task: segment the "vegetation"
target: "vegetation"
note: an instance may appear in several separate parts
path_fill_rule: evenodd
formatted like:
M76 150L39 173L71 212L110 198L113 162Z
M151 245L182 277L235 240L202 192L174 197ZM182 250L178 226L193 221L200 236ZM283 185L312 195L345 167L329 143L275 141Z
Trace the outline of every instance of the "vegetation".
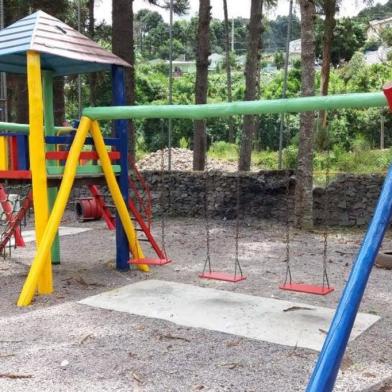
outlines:
M182 19L175 22L173 28L173 57L196 62L203 67L201 89L196 89L196 76L194 72L182 72L175 74L173 85L173 104L190 104L195 102L196 95L200 94L197 102L220 102L249 99L272 99L281 97L283 85L283 54L289 18L279 15L274 21L262 17L262 6L273 5L273 1L252 0L252 12L249 20L234 18L234 42L231 42L231 24L226 16L224 21L209 18L209 1L202 0L200 18ZM380 64L366 65L364 54L365 50L376 50L379 45L392 46L391 29L384 29L376 39L365 40L369 20L392 16L392 0L381 6L369 7L353 18L334 19L339 0L302 1L303 5L314 3L317 8L314 26L308 25L307 33L315 36L315 57L307 42L302 47L302 61L292 58L288 76L287 97L304 95L306 90L328 94L379 91L385 82L392 79L392 57ZM157 11L142 10L133 16L131 0L113 1L113 27L94 21L94 0L81 0L81 31L135 65L127 76L128 102L137 104L165 104L168 100L168 82L169 34L168 25ZM376 150L380 143L379 129L382 112L377 109L363 110L343 110L328 113L322 124L329 127L312 126L313 116L301 121L298 115L288 114L284 141L286 166L298 168L298 150L301 162L307 152L309 173L324 169L329 155L332 171L365 172L384 169L391 157L389 150ZM216 118L203 122L199 135L203 134L201 154L208 149L211 156L238 160L242 135L248 135L246 147L242 143L244 170L252 163L264 168L276 168L280 115L262 115L252 119L247 128L246 119L235 117L230 119ZM40 8L77 28L77 2L67 1L5 0L6 25ZM136 146L139 154L158 149L166 145L168 122L152 119L134 122L135 141L130 144ZM77 118L79 114L77 81L74 76L56 80L56 123ZM82 75L82 105L111 105L111 83L109 74ZM22 77L13 76L8 79L10 117L12 121L27 122L26 80ZM189 120L173 120L173 146L180 146L194 149L195 126ZM206 56L208 52L226 55L214 71L207 71ZM385 146L392 146L392 136L389 131L392 127L391 116L385 116ZM291 40L299 39L301 34L301 21L294 15ZM175 0L175 12L182 13L187 11L188 0ZM167 7L169 2L165 0L147 0L158 7ZM308 69L314 65L313 57L322 67L317 67L314 79ZM306 125L309 129L304 137L298 137ZM301 73L308 77L309 81L301 80ZM202 36L198 30L200 25L204 26ZM306 27L302 13L302 30ZM310 135L318 129L315 139ZM310 89L311 79L316 83ZM106 126L109 133L111 124Z

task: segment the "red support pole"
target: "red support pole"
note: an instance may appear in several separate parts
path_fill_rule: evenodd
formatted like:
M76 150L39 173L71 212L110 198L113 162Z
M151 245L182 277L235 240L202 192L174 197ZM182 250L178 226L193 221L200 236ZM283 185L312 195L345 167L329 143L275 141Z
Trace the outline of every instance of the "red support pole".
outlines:
M18 168L18 154L17 137L15 136L13 136L9 138L9 150L10 164L9 169L12 170L17 170Z

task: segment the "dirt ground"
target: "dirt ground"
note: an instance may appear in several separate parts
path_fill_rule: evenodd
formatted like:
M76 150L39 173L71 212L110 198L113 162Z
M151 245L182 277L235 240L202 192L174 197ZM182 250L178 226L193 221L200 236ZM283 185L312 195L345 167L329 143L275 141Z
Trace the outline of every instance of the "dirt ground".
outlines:
M294 301L335 308L363 236L363 230L333 230L329 236L328 268L331 283L336 289L331 295L324 297L281 291L277 287L284 277L285 263L284 227L276 222L247 220L241 224L239 250L241 265L248 279L238 284L200 280L197 275L202 269L206 254L205 226L202 219L167 219L165 240L167 251L174 262L164 267L156 267L148 274L135 271L123 273L114 270L115 240L114 233L107 230L103 222L84 223L93 230L61 238L63 264L54 267L55 294L37 298L29 308L16 308L15 303L34 254L34 243L13 251L12 258L0 261L0 391L57 391L303 391L318 354L311 350L282 346L206 330L183 327L164 321L88 307L77 303L82 298L145 279L157 279L175 281L254 295ZM336 386L336 391L392 391L392 272L375 268L369 282L360 311L379 315L382 319L349 345ZM323 244L321 232L292 232L291 259L295 281L320 282ZM211 258L218 269L230 270L233 266L235 249L233 221L211 221ZM77 226L73 214L67 213L63 225ZM161 222L155 222L154 232L160 242ZM389 232L383 246L392 246L392 236Z

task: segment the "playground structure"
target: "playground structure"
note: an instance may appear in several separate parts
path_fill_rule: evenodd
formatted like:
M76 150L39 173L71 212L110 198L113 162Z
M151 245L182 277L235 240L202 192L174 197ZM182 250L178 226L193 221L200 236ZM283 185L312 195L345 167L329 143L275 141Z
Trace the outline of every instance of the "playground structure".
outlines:
M95 43L55 18L39 10L1 31L0 38L3 47L0 53L0 67L3 72L27 73L30 121L28 125L22 124L0 123L0 182L15 183L31 183L34 197L29 193L17 214L12 215L5 186L1 187L1 201L9 222L2 236L0 245L4 246L14 234L18 246L22 244L19 226L32 201L34 213L37 244L44 240L43 233L48 221L48 215L57 197L57 187L67 170L63 163L71 158L74 151L58 151L60 145L70 145L77 140L80 147L97 143L91 138L78 138L72 127L55 127L53 108L53 80L55 76L103 70L112 72L113 99L116 104L123 104L125 99L124 82L124 68L129 66L126 62L101 48ZM164 253L157 244L150 231L151 217L143 215L143 211L138 210L143 207L143 200L134 181L144 181L138 172L134 180L129 177L128 168L127 146L128 140L125 121L115 121L115 137L101 139L102 149L106 150L106 160L101 160L96 164L79 165L79 161L101 159L98 151L78 151L75 157L76 166L73 177L82 184L88 185L91 193L102 210L110 228L116 227L116 238L117 252L116 265L119 270L129 269L129 263L137 264L138 269L148 271L148 264L162 265L168 262ZM52 293L52 276L51 263L55 264L60 262L60 245L57 230L49 253L45 254L44 272L37 274L37 279L31 288L33 294L38 286L38 293ZM96 184L102 183L103 176L107 176L109 190L114 191L116 208L121 204L120 211L116 222L105 207L103 198ZM139 226L158 255L159 259L146 259L139 243L134 225L128 215L127 207L122 202L127 204ZM81 122L79 129L83 129L86 135L92 124L86 120ZM130 250L132 255L131 262L129 256ZM136 168L131 165L134 173Z
M127 206L140 225L139 213L134 205L127 202L129 194L126 120L140 118L167 118L200 119L235 115L329 110L343 108L392 107L392 86L387 86L383 93L350 94L338 96L297 98L278 100L199 105L172 105L128 107L124 105L124 87L123 68L128 65L113 55L100 52L101 56L72 53L72 48L80 47L87 39L57 20L40 11L12 25L0 33L0 42L7 42L12 34L30 29L40 32L40 23L45 22L46 29L59 40L58 35L65 34L78 39L67 51L55 50L30 42L31 34L26 45L17 51L12 46L0 51L0 71L25 72L27 68L30 115L30 126L18 124L0 124L0 128L6 131L1 135L0 148L5 157L6 146L5 137L13 137L11 145L11 168L5 158L0 164L0 180L32 182L37 240L37 251L18 301L18 306L26 306L30 304L38 288L39 295L52 293L51 249L53 258L58 228L75 180L88 179L93 182L104 176L118 213L116 228L117 254L117 268L127 269L130 249L133 258L131 262L143 271L148 270L148 264L163 264L169 261L166 256L151 260L144 258ZM337 374L375 258L392 215L392 167L388 172L378 204L336 312L317 364L307 389L313 392L332 391ZM85 109L74 136L56 136L53 121L53 106L51 97L54 76L87 71L108 70L112 70L114 101L117 106ZM103 138L99 124L99 120L115 120L116 138ZM88 168L79 166L79 160L83 159L98 159L100 164ZM68 152L55 155L55 144L71 144ZM94 144L96 151L86 155L82 150L85 143ZM65 165L45 165L49 156L55 162L66 159ZM115 146L119 155L108 152L107 145ZM41 72L44 68L44 92L41 83ZM113 165L112 160L120 164Z

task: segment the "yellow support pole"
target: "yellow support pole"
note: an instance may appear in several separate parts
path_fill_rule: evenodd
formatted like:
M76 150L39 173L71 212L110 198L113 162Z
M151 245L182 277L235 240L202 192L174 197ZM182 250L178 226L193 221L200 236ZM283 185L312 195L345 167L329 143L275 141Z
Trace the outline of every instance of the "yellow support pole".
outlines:
M29 110L29 126L30 124L29 141L30 167L32 174L32 183L36 238L36 246L38 248L42 239L48 220L49 211L45 151L43 109L43 99L41 75L40 54L33 51L27 51L27 72L28 88ZM42 270L38 277L36 284L38 284L38 292L41 294L50 294L53 290L52 271L50 255L48 254L43 263Z
M7 142L6 137L2 136L0 138L0 170L7 170L8 168L8 161L7 146Z
M28 275L21 292L17 304L19 306L28 306L31 302L35 292L36 286L48 259L52 245L62 218L72 187L79 161L79 157L91 124L91 120L86 117L82 117L68 156L65 167L62 181L53 208L46 226Z
M129 242L131 252L134 258L144 258L144 256L139 242L137 238L135 229L130 218L129 213L121 193L112 168L111 163L99 125L97 121L93 121L92 124L91 134L93 138L95 147L106 179L107 184L111 194ZM142 264L137 266L141 271L148 272L149 270L148 265Z

